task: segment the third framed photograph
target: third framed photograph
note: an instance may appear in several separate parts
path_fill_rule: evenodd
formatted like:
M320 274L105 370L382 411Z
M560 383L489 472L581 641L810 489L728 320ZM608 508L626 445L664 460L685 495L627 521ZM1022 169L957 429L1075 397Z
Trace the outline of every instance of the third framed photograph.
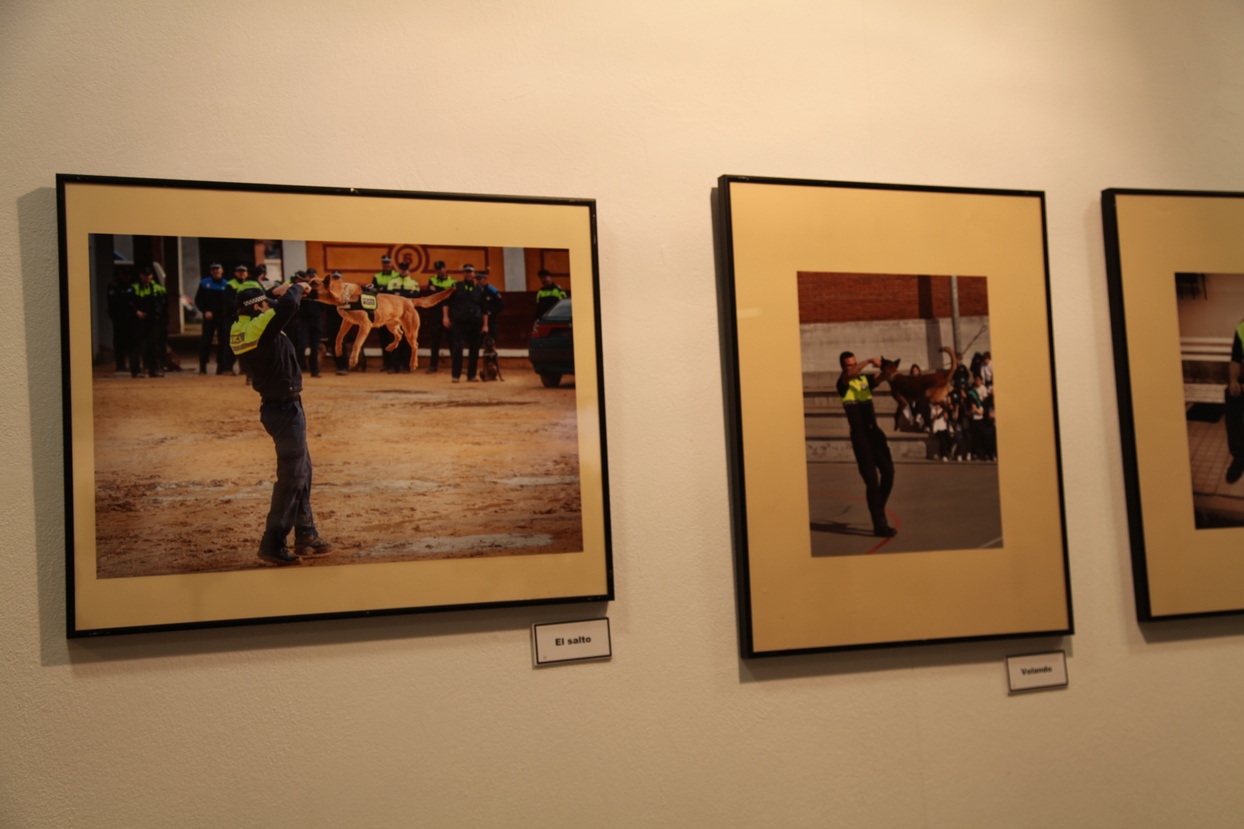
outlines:
M1122 446L1137 613L1141 622L1244 611L1244 408L1240 369L1244 354L1244 193L1110 189L1101 194Z
M1042 193L1036 192L864 184L726 176L719 180L722 252L721 297L741 644L744 657L926 642L1071 633L1072 623L1063 514Z

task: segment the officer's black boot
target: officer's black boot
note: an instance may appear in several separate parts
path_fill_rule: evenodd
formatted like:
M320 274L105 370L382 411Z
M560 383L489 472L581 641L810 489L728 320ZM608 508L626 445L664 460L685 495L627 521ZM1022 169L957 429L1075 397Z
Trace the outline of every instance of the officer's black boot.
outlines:
M279 541L266 535L261 540L257 556L262 560L280 566L300 563L301 559L286 547L283 540Z
M896 535L896 530L888 525L884 510L878 512L872 513L873 527L873 536L887 538L892 537Z
M311 533L301 536L296 533L294 552L297 556L320 555L327 553L332 549L333 545L319 537L317 533Z

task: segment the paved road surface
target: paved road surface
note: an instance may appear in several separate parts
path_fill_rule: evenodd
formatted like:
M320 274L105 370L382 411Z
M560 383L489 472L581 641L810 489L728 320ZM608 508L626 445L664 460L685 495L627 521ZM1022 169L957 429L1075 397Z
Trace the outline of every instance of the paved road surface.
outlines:
M808 463L808 474L812 551L813 556L852 555L1002 547L1002 539L997 464L986 462L943 463L932 461L896 462L895 485L887 506L890 524L899 530L893 539L874 538L864 495L864 485L854 462Z

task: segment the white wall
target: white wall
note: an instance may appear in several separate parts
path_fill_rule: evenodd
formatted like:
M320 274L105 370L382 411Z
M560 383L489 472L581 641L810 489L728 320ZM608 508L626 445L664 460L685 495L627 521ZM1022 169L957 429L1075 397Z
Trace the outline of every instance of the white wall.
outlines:
M1244 274L1205 274L1206 298L1180 299L1177 304L1180 333L1181 337L1219 337L1228 347L1236 328L1244 315Z
M0 827L329 826L1238 826L1244 810L1244 619L1206 620L1141 628L1134 622L1098 200L1104 186L1244 190L1244 6L1236 0L1017 0L583 3L474 1L113 3L12 0L0 6L0 278L8 314L0 330L0 586ZM610 663L531 670L527 625L582 614L583 607L468 613L139 636L69 643L64 640L62 478L54 179L55 172L597 198L618 600L610 606L616 655ZM1076 635L1069 638L738 661L716 320L711 192L720 173L1046 190ZM1009 699L1000 662L1005 654L1066 645L1070 688Z

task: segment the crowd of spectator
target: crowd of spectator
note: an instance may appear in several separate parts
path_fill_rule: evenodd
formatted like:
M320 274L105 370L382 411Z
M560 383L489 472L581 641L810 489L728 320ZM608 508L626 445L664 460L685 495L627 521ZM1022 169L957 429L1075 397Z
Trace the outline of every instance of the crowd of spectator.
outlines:
M942 402L931 404L928 419L917 416L916 425L936 439L935 458L943 462L996 461L997 455L995 398L993 392L993 366L990 352L976 352L968 366L960 364L952 376L952 389ZM920 374L919 366L913 366L911 373Z

